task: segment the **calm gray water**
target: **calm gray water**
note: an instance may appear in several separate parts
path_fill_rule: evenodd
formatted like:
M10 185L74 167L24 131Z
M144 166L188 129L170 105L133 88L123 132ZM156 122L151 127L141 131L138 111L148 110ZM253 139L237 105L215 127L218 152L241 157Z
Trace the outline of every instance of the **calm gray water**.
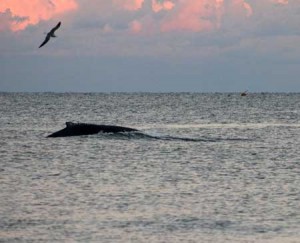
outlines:
M251 94L243 98L238 94L152 94L142 93L128 94L116 93L108 94L0 93L0 184L0 242L300 242L300 94ZM61 138L46 138L50 133L64 128L66 121L119 125L140 129L144 134L158 137L158 139L134 134L106 134Z

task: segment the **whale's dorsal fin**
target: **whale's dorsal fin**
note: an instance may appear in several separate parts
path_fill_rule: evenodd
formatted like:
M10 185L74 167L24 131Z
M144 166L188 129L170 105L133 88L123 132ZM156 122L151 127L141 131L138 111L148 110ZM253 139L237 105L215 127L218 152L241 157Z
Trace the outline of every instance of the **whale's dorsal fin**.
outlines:
M66 127L70 127L76 125L72 122L66 122Z

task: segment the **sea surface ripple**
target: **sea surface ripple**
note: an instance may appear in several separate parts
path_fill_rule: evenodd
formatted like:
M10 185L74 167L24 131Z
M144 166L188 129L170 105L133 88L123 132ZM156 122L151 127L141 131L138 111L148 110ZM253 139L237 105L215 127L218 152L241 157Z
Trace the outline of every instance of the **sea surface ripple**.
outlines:
M168 93L162 94L138 93L0 93L0 184L0 242L240 242L300 242L300 94L289 94L255 93L242 97L237 93ZM100 134L87 136L52 138L46 136L65 127L67 121L126 126L139 129L142 134Z

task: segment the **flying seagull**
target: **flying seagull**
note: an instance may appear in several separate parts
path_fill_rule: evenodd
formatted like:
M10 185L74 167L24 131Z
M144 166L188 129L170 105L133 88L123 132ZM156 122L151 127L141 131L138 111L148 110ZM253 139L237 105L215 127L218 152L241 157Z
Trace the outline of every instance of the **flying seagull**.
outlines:
M44 41L39 47L40 48L46 44L50 39L52 37L56 37L54 33L55 33L56 30L60 27L61 23L60 21L54 28L52 28L50 32L48 32Z

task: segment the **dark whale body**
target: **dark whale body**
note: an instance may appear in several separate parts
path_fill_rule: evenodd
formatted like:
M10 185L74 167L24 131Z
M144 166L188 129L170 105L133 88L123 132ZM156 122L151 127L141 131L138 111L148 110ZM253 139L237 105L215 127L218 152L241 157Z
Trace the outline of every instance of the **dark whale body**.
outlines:
M48 137L61 137L74 136L87 135L96 134L100 132L107 133L112 133L131 132L135 132L139 130L135 129L121 126L103 125L98 125L94 124L80 123L66 122L66 126L65 128L54 133L49 135Z

